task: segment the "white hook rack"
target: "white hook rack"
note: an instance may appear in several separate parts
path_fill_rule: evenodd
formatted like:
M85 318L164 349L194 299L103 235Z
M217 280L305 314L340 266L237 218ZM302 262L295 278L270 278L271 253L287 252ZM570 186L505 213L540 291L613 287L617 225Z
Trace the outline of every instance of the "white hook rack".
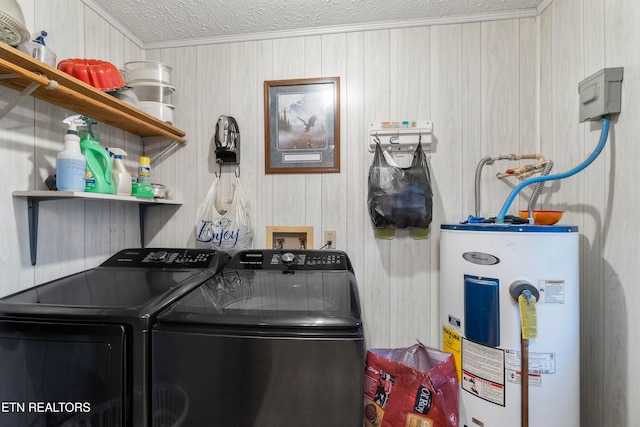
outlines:
M413 152L420 141L424 151L430 151L432 142L433 122L426 120L417 121L380 122L370 124L369 137L369 151L373 153L378 142L383 149L392 152Z

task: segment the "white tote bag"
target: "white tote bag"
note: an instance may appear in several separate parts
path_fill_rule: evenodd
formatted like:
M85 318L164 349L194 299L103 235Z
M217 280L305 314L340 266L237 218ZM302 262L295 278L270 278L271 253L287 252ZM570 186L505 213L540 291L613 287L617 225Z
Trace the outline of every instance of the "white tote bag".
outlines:
M252 248L253 234L248 211L248 205L244 191L238 177L235 180L232 200L229 206L221 206L219 189L220 179L217 175L205 199L198 208L195 231L197 247L220 250L231 255L238 251Z

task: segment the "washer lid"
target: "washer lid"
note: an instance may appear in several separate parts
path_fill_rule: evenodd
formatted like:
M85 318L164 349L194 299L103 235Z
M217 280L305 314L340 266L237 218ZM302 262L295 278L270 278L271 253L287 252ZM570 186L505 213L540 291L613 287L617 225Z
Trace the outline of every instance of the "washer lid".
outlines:
M191 292L157 317L160 323L184 323L210 325L233 325L238 326L304 328L352 328L361 326L360 309L354 275L349 271L298 271L294 274L286 274L281 271L225 270Z
M85 311L104 312L108 309L130 309L163 306L174 299L178 291L185 293L209 279L220 268L219 264L227 261L227 256L211 250L177 249L161 249L144 248L122 250L98 267L55 280L14 294L0 299L0 313L56 313Z
M24 291L2 299L2 302L25 304L31 304L61 307L132 308L144 305L166 293L196 273L192 271L157 271L142 269L101 269L97 268L76 274L36 287Z

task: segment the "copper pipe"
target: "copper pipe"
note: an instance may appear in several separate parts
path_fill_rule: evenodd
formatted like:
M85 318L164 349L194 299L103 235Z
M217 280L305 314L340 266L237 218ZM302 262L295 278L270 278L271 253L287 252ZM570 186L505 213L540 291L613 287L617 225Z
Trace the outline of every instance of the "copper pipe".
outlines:
M521 427L528 427L529 423L529 340L522 337L521 340Z

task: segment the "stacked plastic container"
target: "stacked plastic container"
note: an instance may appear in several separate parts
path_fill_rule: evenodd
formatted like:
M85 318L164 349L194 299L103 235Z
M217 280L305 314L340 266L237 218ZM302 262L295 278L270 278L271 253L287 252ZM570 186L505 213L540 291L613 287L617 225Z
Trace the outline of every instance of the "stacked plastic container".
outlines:
M174 106L172 102L173 95L175 88L172 84L172 67L162 63L153 61L140 60L128 62L124 64L124 75L127 86L132 88L138 100L138 108L147 113L163 121L173 124L174 118Z

